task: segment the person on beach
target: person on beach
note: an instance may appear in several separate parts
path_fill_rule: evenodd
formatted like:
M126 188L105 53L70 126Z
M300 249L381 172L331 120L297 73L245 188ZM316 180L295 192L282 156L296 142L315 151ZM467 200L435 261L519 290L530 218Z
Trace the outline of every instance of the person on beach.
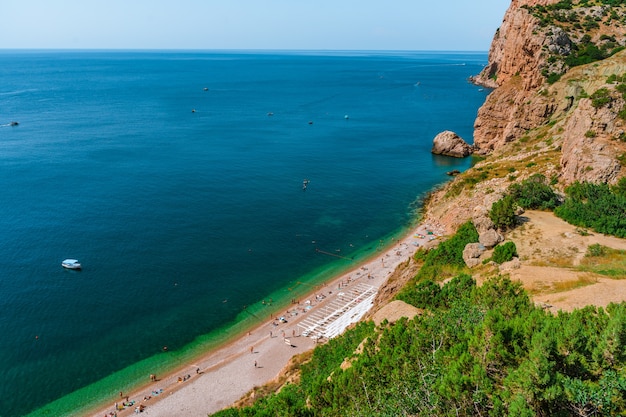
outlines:
M254 361L254 367L257 368L257 361Z

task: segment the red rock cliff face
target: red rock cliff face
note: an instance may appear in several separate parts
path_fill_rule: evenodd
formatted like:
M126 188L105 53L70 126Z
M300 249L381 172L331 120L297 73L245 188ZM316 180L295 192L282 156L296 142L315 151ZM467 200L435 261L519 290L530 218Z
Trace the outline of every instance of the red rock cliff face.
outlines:
M540 87L544 81L541 71L545 58L541 51L546 41L545 36L539 35L539 22L524 6L545 5L557 2L553 0L513 0L505 15L501 26L496 33L490 49L488 65L475 79L477 83L495 89L487 98L485 104L480 108L475 122L474 143L478 149L478 153L487 154L497 148L522 136L524 132L542 122L554 109L545 102L531 108L524 105L529 95Z
M559 0L513 0L504 17L502 25L496 32L489 53L488 66L473 80L477 83L494 89L478 112L474 127L474 146L478 154L490 154L506 148L507 144L518 140L540 126L559 120L558 131L551 132L562 147L561 170L561 180L565 184L578 180L582 181L615 182L624 172L617 157L623 154L623 141L615 139L624 136L623 122L618 116L618 108L611 111L600 111L591 107L589 99L578 99L581 92L590 94L605 85L607 76L611 74L622 75L620 71L626 63L626 55L619 54L606 60L612 62L607 69L601 70L604 61L595 62L586 67L600 69L594 70L575 67L579 74L574 78L564 76L562 81L549 86L542 72L547 69L552 70L547 60L553 52L565 57L572 51L573 39L579 39L585 34L597 42L618 30L616 21L606 20L608 6L597 6L568 10L563 13L575 13L579 16L598 16L599 28L589 32L568 33L556 23L545 25L527 7L555 4ZM590 138L590 129L598 134ZM626 13L626 8L619 8L619 13ZM624 36L616 36L622 43ZM574 92L572 83L577 84Z
M541 50L545 42L545 38L536 34L539 22L523 6L545 5L557 2L559 0L513 0L503 19L502 24L495 35L490 48L488 66L474 79L477 83L491 88L495 88L503 85L517 75L522 76L522 83L518 88L529 89L536 88L542 84L543 78L537 69L541 67L542 61Z

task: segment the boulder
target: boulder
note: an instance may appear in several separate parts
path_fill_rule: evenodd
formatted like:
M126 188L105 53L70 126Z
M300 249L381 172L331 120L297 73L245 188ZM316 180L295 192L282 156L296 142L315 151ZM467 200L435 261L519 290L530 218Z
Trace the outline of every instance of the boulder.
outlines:
M485 247L479 243L470 243L465 246L463 253L463 258L466 265L470 268L472 268L480 264L481 262L479 258L485 250Z
M510 261L502 263L499 267L499 271L502 272L508 272L513 270L518 269L521 267L521 263L519 259L520 258L515 257L510 260Z
M489 229L479 234L479 241L484 247L488 248L492 248L504 240L504 237L494 229Z
M476 206L473 211L472 222L476 229L479 234L484 233L489 230L494 228L495 226L492 220L490 219L488 211L482 206Z
M472 153L472 146L471 146L459 136L455 133L451 131L445 131L440 133L434 138L431 152L434 154L438 154L460 158L468 156Z

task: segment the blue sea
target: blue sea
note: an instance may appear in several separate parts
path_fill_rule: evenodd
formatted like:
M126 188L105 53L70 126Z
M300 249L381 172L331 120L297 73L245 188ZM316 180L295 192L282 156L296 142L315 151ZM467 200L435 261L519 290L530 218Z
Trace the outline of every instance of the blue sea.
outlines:
M471 143L475 114L488 93L467 81L486 65L487 53L451 52L300 52L0 51L0 416L80 414L83 408L114 400L118 394L146 381L149 373L167 371L268 318L270 313L380 249L415 223L421 201L434 187L448 180L447 170L468 168L472 160L437 157L429 153L436 133L452 129ZM60 263L64 258L77 258L83 265L82 271L65 270Z

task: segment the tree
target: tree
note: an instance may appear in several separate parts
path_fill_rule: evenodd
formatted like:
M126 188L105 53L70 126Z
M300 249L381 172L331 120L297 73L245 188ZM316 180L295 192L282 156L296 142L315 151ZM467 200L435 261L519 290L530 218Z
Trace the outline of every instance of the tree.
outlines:
M518 205L525 209L554 209L558 204L558 197L549 185L545 176L541 174L535 174L518 184L513 184L509 187L508 191Z
M493 204L489 214L491 220L498 229L505 230L513 227L516 223L515 207L516 207L515 201L513 197L509 195L507 195Z

